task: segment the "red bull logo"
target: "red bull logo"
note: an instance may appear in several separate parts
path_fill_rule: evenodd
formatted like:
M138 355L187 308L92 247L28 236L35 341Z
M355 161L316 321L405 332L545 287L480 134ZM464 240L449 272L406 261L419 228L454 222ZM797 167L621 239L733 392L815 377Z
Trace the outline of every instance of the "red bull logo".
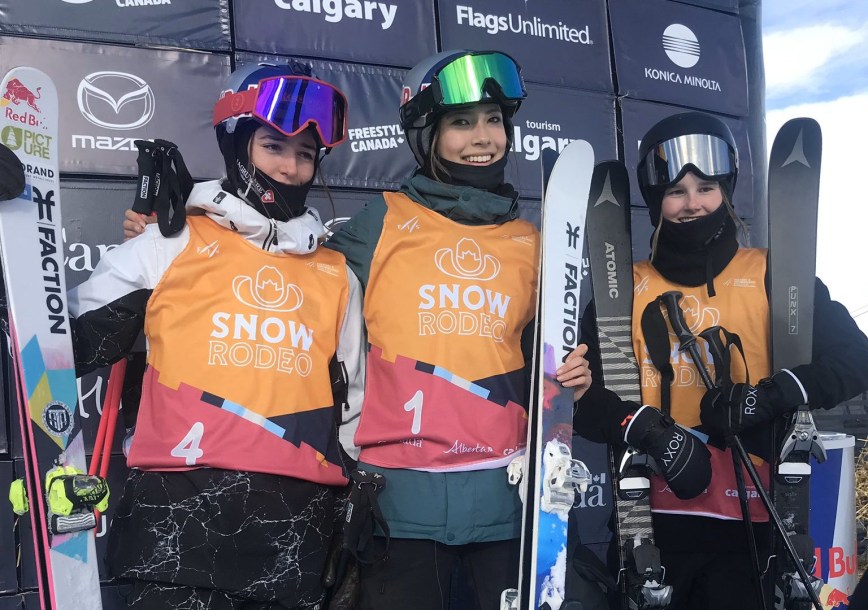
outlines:
M41 96L41 87L38 87L35 94L18 79L14 78L7 82L6 89L2 98L18 106L22 101L29 107L36 112L41 112L36 102Z
M825 607L832 609L836 608L840 610L849 606L849 596L843 592L837 589L832 589L825 601Z

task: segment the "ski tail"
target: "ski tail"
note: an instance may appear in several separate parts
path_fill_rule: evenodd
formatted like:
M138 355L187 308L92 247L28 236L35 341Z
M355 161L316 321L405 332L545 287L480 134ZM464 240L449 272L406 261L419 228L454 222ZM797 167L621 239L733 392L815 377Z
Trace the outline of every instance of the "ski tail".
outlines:
M769 237L770 317L773 370L787 369L812 361L813 308L816 258L816 234L822 143L821 127L812 118L797 118L784 123L776 136L771 151L768 176L769 218ZM823 581L812 577L814 559L809 525L811 456L823 462L825 453L808 405L801 405L792 417L775 421L775 475L772 482L773 504L789 530L788 534L805 549L800 566L791 561L781 539L775 538L774 545L776 558L769 590L774 608L789 608L796 604L819 604L818 592ZM803 576L808 576L811 583L803 583Z
M641 393L639 367L633 352L632 330L633 280L630 217L629 178L624 164L619 161L607 161L596 164L589 194L587 228L592 285L597 318L597 328L605 387L613 391L622 399L641 403ZM659 551L655 545L649 497L650 471L646 456L631 450L618 459L610 447L609 453L610 465L617 488L615 496L616 526L620 567L619 579L623 608L664 608L671 598L672 588L663 584L664 569L660 562Z

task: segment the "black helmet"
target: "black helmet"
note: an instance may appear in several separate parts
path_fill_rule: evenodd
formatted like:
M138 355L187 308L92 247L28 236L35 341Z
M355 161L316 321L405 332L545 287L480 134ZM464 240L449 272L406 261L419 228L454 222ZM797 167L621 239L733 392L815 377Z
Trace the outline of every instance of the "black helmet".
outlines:
M495 51L450 50L442 52L422 61L408 72L403 83L400 111L400 122L408 143L419 165L423 168L428 160L435 127L440 117L448 111L470 106L482 102L493 102L498 104L502 110L509 149L513 138L512 118L527 95L519 66L509 55Z
M659 225L663 194L668 186L681 180L689 170L706 179L718 182L730 201L735 187L738 171L738 154L733 136L728 126L715 116L699 112L689 112L674 115L661 120L648 131L640 143L637 176L640 190L647 205L654 226Z

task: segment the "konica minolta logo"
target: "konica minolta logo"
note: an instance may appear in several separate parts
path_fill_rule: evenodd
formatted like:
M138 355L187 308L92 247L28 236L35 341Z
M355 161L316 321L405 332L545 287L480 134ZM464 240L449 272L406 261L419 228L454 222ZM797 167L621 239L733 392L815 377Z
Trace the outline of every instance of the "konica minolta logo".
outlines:
M350 142L350 147L353 152L363 152L398 148L404 141L404 134L399 124L391 124L368 126L348 129L348 135Z
M701 57L701 45L699 39L691 29L682 24L675 23L669 25L664 31L661 38L661 44L667 57L676 67L689 70L697 65ZM674 70L669 66L661 67L645 67L645 78L716 91L723 91L718 81L693 73Z
M275 5L281 9L313 14L322 15L325 21L331 23L337 23L346 18L373 22L378 23L383 30L387 30L393 25L397 10L397 5L365 0L274 0Z
M458 5L456 9L456 21L458 25L484 29L488 34L493 35L508 31L514 33L572 43L589 45L594 44L590 37L590 32L588 24L581 28L559 21L555 24L545 22L537 17L528 18L517 13L510 13L503 15L476 11L472 6Z

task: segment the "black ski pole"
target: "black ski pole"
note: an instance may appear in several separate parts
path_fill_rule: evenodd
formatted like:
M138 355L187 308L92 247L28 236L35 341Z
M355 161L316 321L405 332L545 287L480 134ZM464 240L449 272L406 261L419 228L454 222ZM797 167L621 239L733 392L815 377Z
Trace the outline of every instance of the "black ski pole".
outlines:
M789 555L816 610L824 610L817 592L811 585L811 580L788 535L784 525L773 505L752 462L737 435L733 437L733 445L744 465L767 511L772 519ZM708 389L712 389L714 385L700 358L701 354L696 343L696 339L685 322L679 301L683 294L677 291L670 291L662 295L662 300L667 310L672 327L679 339L681 350L689 352L700 376Z
M733 465L738 491L741 510L746 533L751 552L751 557L754 569L755 585L761 608L767 609L762 582L762 569L760 565L757 543L755 533L753 529L742 466L737 452L734 448L732 438L727 438L726 442L731 451ZM716 384L718 388L730 387L732 383L731 376L729 351L720 335L721 327L715 326L698 333L700 337L704 339L708 345L715 367Z

